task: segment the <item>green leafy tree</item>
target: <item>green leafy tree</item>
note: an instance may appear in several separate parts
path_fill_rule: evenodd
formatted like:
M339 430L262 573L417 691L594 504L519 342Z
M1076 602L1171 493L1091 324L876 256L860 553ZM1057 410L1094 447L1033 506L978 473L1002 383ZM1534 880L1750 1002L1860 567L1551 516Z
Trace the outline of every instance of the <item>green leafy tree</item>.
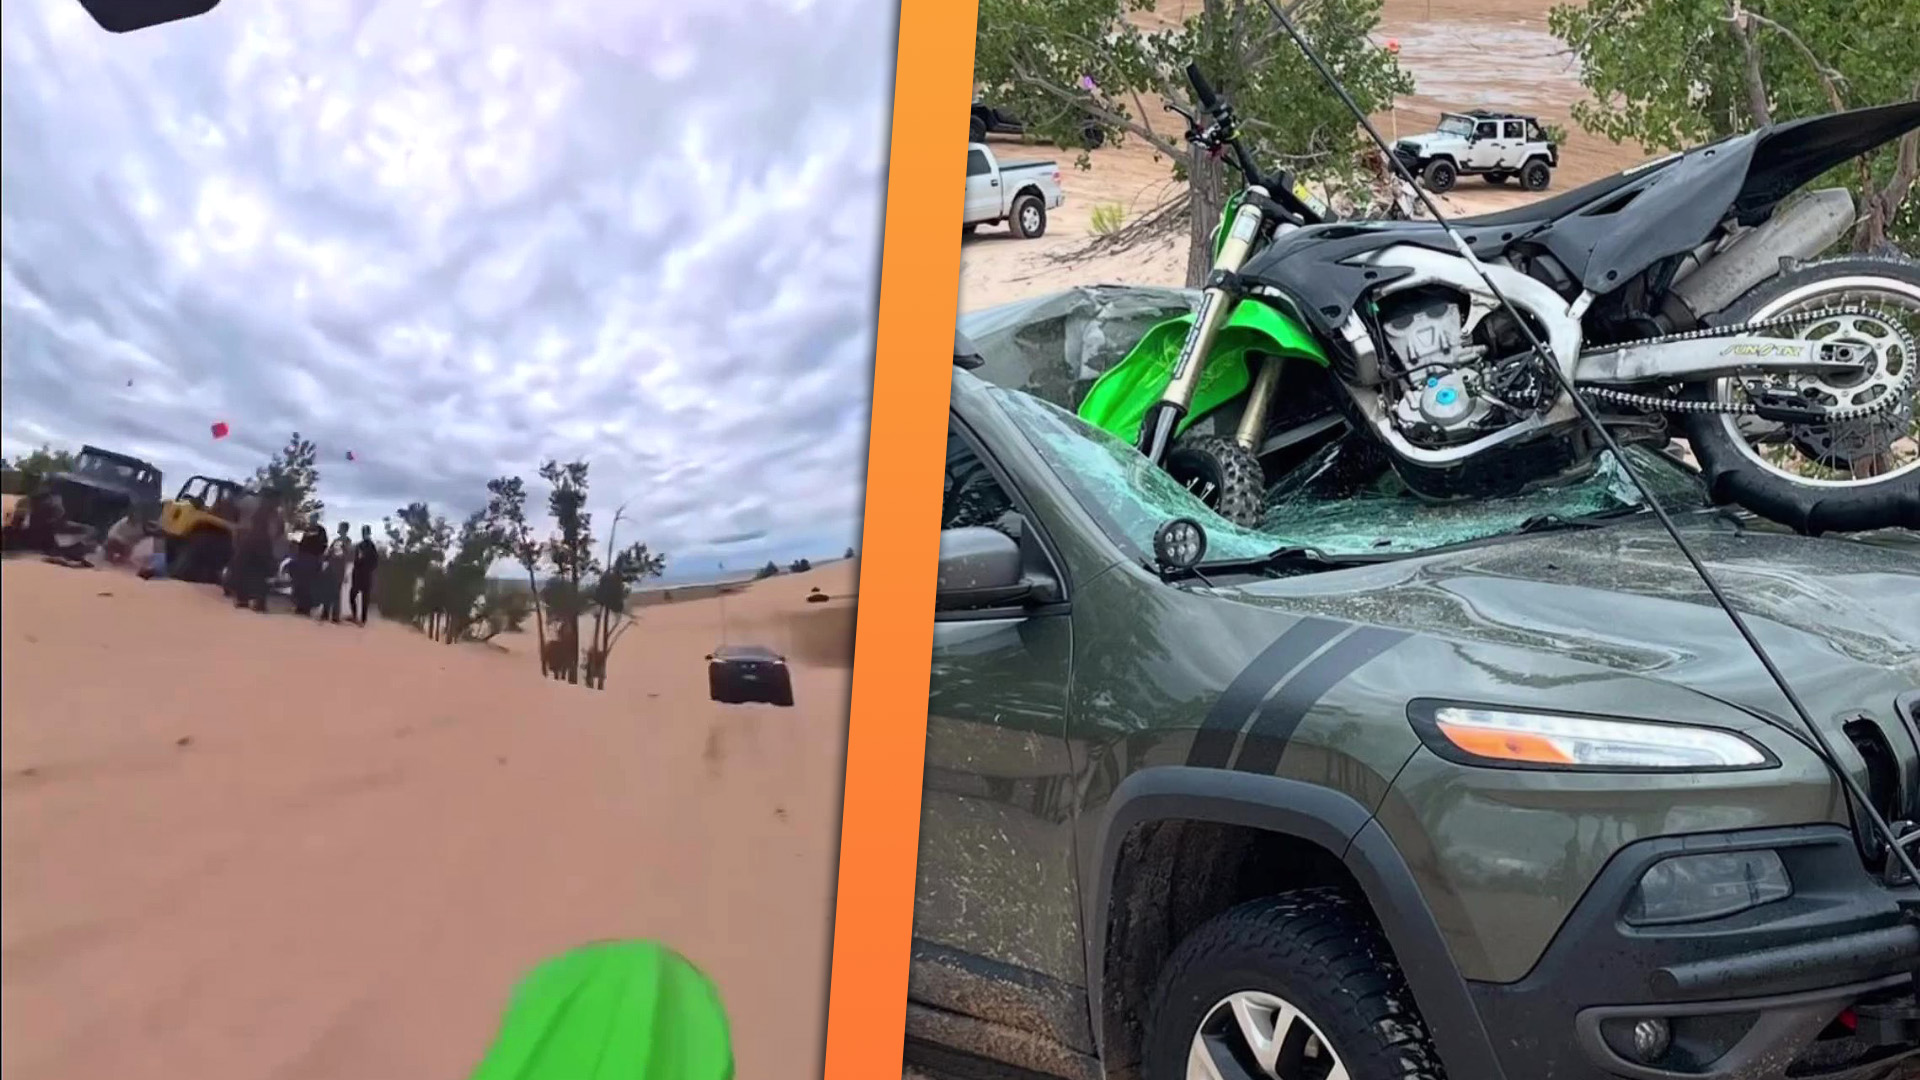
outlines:
M789 564L789 571L795 574L804 573L812 569L810 561L804 558L800 558L795 560Z
M857 554L855 548L849 546L845 552L843 558L850 560L856 558Z
M770 561L757 571L754 576L754 580L762 580L776 576L781 572L779 566L774 561Z
M1920 70L1910 49L1892 43L1920 40L1920 7L1911 0L1594 0L1552 8L1548 23L1582 65L1582 78L1594 100L1575 104L1573 116L1583 126L1618 142L1633 141L1650 151L1668 151L1774 123L1840 109L1920 98ZM1920 247L1920 212L1910 194L1920 171L1920 133L1914 133L1838 170L1825 184L1843 183L1853 192L1859 215L1851 243L1855 251L1877 251L1889 242L1910 252Z
M76 466L77 455L71 451L42 446L13 460L2 463L7 474L5 494L26 496L38 494L48 476L71 470Z
M532 601L539 596L538 570L544 555L544 545L534 534L526 514L527 493L522 478L515 476L505 476L489 481L486 512L489 526L501 539L505 553L521 566L526 574L528 587L527 602L535 618L539 658L543 675L547 674L547 638L542 605Z
M303 438L296 430L287 443L257 470L251 487L256 491L274 496L278 499L288 532L297 532L320 522L325 508L317 493L320 478L317 466L317 448L313 442Z
M488 640L505 628L503 622L496 629L485 608L489 587L488 570L501 553L503 545L502 536L489 527L487 511L483 509L472 513L463 523L454 546L435 582L434 606L430 611L429 636L450 644L462 641Z
M615 553L614 547L619 525L624 519L624 506L617 511L609 528L605 569L597 576L590 593L594 617L591 642L588 649L587 684L594 688L604 690L608 657L614 645L634 621L628 608L633 587L641 580L658 576L665 570L665 555L651 552L645 543L635 543Z
M441 576L453 539L453 529L444 516L435 516L425 502L413 502L382 521L388 544L374 582L374 602L382 616L426 630L431 613L441 604Z
M580 619L591 605L585 582L590 582L600 571L587 503L590 479L589 463L580 460L564 464L550 459L540 467L540 477L550 485L548 508L555 527L545 546L546 558L557 579L566 583L565 590L555 594L564 597L566 610L560 613L549 607L549 622L566 624L564 634L556 633L556 638L562 642L563 663L559 667L570 683L578 684Z
M1076 137L1089 116L1119 141L1135 137L1152 146L1189 185L1189 285L1202 284L1211 263L1210 237L1228 192L1225 166L1186 144L1181 121L1162 110L1162 101L1194 110L1193 94L1182 73L1188 61L1198 61L1211 83L1232 102L1243 133L1263 171L1284 166L1304 175L1350 183L1358 182L1357 152L1366 136L1259 0L1204 0L1198 11L1172 27L1137 16L1152 10L1152 0L981 0L977 25L975 76L989 99L1018 113L1037 135L1060 142ZM1392 53L1369 40L1378 25L1383 0L1286 0L1283 7L1363 109L1371 114L1414 87Z

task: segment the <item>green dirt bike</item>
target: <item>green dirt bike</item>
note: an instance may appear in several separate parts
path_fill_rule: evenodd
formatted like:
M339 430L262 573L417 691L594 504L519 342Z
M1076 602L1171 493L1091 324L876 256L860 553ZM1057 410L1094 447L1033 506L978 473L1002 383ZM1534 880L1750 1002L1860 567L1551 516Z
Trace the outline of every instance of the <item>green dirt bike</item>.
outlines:
M728 1023L718 992L710 980L679 954L649 941L619 941L590 944L539 965L515 989L497 1038L469 1080L733 1080L734 1070Z
M1186 70L1207 120L1182 110L1193 145L1227 160L1245 181L1215 230L1213 267L1194 313L1158 325L1091 387L1078 410L1084 419L1130 441L1230 522L1258 526L1269 481L1341 431L1366 433L1416 496L1436 500L1494 497L1578 478L1595 468L1603 446L1562 387L1575 386L1621 443L1687 439L1715 498L1808 533L1920 526L1920 352L1920 264L1894 257L1819 258L1855 220L1852 199L1843 188L1787 197L1834 167L1920 127L1920 101L1862 109L1785 123L1656 160L1541 202L1452 223L1335 220L1302 196L1286 173L1263 176L1236 132L1233 111L1192 64Z

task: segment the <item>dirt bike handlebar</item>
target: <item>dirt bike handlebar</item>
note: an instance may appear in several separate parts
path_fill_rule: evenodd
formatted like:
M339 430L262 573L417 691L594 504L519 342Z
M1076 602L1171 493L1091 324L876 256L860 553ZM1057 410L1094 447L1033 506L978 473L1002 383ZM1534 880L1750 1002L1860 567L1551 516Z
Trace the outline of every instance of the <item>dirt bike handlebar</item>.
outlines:
M1309 224L1324 220L1292 191L1291 178L1284 170L1272 177L1263 177L1255 160L1240 139L1230 103L1223 99L1211 85L1195 60L1186 66L1186 74L1200 104L1213 120L1212 137L1201 141L1203 145L1225 145L1233 151L1235 164L1248 185L1258 185L1268 190L1272 201L1287 211L1287 218L1297 224Z

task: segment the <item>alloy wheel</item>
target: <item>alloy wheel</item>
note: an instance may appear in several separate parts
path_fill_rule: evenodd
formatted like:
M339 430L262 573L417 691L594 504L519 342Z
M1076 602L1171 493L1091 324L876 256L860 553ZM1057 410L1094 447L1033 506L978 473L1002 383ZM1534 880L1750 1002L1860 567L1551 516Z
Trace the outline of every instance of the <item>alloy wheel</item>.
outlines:
M1242 991L1228 996L1210 1010L1194 1036L1189 1049L1185 1080L1351 1080L1345 1065L1323 1032L1300 1010L1279 996L1261 991Z

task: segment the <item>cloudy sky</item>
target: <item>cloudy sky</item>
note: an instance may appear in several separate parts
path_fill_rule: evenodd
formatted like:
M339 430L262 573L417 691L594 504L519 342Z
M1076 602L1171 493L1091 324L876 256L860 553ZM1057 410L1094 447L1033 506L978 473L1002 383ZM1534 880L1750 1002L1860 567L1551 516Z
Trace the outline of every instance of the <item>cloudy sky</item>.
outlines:
M543 458L589 458L599 523L628 502L622 537L663 548L681 568L835 552L858 540L897 6L884 0L626 0L226 0L206 17L118 37L97 29L75 0L4 0L4 145L0 150L5 354L0 431L8 457L39 445L103 444L154 460L172 488L193 472L246 478L294 429L318 443L329 520L372 521L418 499L456 519L483 503L488 477L522 474L545 504L535 471Z

